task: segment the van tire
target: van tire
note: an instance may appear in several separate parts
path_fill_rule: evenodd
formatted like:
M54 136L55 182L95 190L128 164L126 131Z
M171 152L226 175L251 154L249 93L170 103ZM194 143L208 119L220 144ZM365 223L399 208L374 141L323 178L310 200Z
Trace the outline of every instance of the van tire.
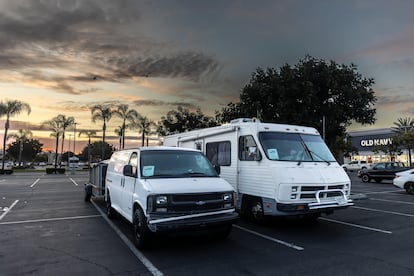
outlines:
M116 216L116 212L111 205L111 201L109 192L107 192L106 207L106 213L108 218L111 219L115 218Z
M133 223L133 230L134 240L136 247L140 249L144 249L148 247L150 239L151 239L151 233L147 225L147 220L142 210L139 207L134 210Z

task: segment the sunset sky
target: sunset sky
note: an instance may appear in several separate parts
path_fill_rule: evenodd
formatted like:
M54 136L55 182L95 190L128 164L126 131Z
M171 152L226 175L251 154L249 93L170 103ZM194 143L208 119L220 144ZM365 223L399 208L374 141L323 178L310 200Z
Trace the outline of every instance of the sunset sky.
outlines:
M0 0L0 100L19 100L30 104L32 111L30 115L24 113L12 118L10 133L27 128L47 147L54 147L48 131L39 131L40 124L59 114L75 117L78 130L101 130L102 122L92 123L89 107L95 104L114 103L125 103L153 121L159 121L161 116L180 105L193 110L199 106L205 115L212 115L230 102L238 100L241 89L247 84L256 68L279 67L287 63L293 65L307 55L346 64L355 63L363 77L375 79L374 91L377 98L377 123L371 126L352 125L349 130L390 127L398 118L414 116L414 32L414 1L377 1L361 0L351 1L263 0L259 1L215 0L204 1L184 0L127 1L95 0L74 1L20 0ZM108 125L107 135L115 137L114 131L120 124L120 119L112 118ZM129 146L138 145L138 131L128 130ZM77 152L85 145L85 138L77 138ZM0 139L3 140L4 121L0 118ZM118 147L117 138L107 141Z

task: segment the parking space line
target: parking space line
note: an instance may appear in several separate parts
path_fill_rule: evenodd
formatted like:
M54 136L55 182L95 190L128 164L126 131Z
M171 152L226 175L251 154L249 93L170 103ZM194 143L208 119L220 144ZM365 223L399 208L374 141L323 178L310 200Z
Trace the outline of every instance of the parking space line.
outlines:
M237 228L246 232L259 236L263 238L286 246L297 250L304 250L304 248L291 243L286 242L263 234L257 232L246 228L238 225L233 225L233 227Z
M366 195L371 194L378 194L389 193L393 193L400 192L400 190L389 190L391 191L387 191L373 192L364 192Z
M0 217L0 221L1 220L5 217L7 213L11 211L11 210L19 201L20 200L15 200L10 207L7 208L4 212Z
M392 234L392 232L390 231L374 228L364 226L341 221L331 219L322 217L321 217L317 219L335 223L341 224L345 225L359 228L367 230L379 232L387 234Z
M398 203L405 204L414 205L414 202L399 201L395 200L377 199L379 198L370 198L370 200L381 201L394 203Z
M33 188L40 180L40 178L39 178L29 187Z
M7 225L20 224L33 223L44 222L57 221L70 220L81 219L92 218L101 217L101 215L90 215L86 216L80 216L68 217L54 218L42 219L30 220L18 221L4 222L0 223L0 225Z
M78 182L77 184L76 182L73 178L69 178L72 182L74 185L78 186Z
M127 246L133 253L153 275L160 276L165 275L157 268L144 256L142 252L138 250L135 246L118 228L113 222L109 220L105 214L100 209L92 199L91 202L95 207L100 214L116 233Z
M379 212L383 213L396 215L410 217L414 217L414 214L409 214L397 212L383 210L370 208L354 206L351 206L351 208L359 209L364 210Z

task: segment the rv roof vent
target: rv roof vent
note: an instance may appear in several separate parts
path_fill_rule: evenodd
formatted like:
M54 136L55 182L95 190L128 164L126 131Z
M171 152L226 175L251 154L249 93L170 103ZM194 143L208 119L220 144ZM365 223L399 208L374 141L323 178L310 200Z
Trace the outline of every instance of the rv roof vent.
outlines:
M232 124L239 123L254 122L260 122L260 120L256 118L237 118L239 119L234 119L229 122Z

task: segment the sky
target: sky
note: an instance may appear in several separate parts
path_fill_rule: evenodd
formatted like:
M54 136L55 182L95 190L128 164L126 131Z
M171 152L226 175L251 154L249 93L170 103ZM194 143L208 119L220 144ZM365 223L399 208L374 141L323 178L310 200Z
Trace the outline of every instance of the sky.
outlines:
M191 110L198 108L206 115L213 116L215 110L220 110L230 102L237 102L241 91L257 68L278 68L286 64L294 65L307 55L320 59L331 60L341 64L356 64L358 72L365 78L373 78L375 82L373 89L378 100L375 106L377 112L375 125L365 126L352 124L348 131L391 127L398 118L414 117L414 15L414 1L350 0L345 1L331 0L263 0L259 1L223 0L198 1L190 0L118 0L53 0L0 0L0 100L19 100L31 105L31 114L23 113L12 118L9 133L13 133L20 129L29 129L44 145L45 149L54 149L54 140L49 131L40 129L41 123L60 114L74 117L77 123L77 130L96 130L101 136L102 122L92 122L90 107L96 104L125 104L156 122L170 110L176 109L180 105ZM107 127L107 142L119 147L114 131L122 122L113 116ZM76 153L85 146L87 138L69 130L65 142L76 137ZM127 146L139 145L138 130L127 130ZM4 133L4 118L0 118L0 142ZM65 149L73 151L73 145L66 142Z

